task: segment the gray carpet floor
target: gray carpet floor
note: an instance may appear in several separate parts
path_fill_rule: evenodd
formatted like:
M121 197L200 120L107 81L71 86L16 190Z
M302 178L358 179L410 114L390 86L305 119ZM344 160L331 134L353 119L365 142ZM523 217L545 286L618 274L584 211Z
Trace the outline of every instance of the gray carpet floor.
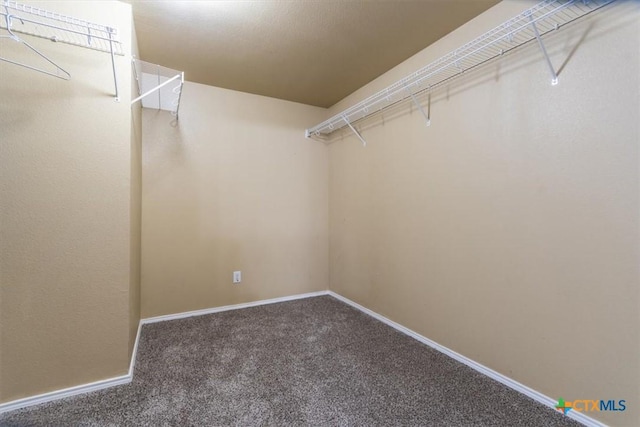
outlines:
M391 426L579 426L575 422L389 327L329 296L312 298L147 325L143 326L133 382L129 384L15 411L0 415L0 426L139 426L316 425Z

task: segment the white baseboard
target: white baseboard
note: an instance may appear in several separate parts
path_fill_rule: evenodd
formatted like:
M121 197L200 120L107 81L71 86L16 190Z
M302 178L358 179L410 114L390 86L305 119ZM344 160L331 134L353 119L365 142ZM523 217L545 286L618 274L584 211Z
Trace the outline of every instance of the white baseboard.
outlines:
M142 324L141 321L138 325L136 337L131 357L128 373L124 375L63 389L24 398L0 404L0 414L11 411L57 400L77 395L96 391L116 386L130 383L132 381L141 329Z
M142 320L140 320L138 324L137 332L136 337L134 344L134 346L132 350L130 363L129 368L128 374L133 380L133 374L134 372L137 355L139 341L141 333L142 325Z
M554 409L557 401L510 378L464 356L421 335L371 310L332 291L328 291L327 294L361 311L401 332L458 361L487 376L519 392L544 405ZM606 425L580 412L572 410L566 416L575 420L586 426L593 427L606 427Z
M42 394L20 399L0 404L0 414L18 409L36 405L85 393L96 391L115 386L129 383L133 378L128 374L90 383L54 391Z
M142 326L145 324L178 319L252 307L318 296L327 295L328 291L315 292L276 298L207 309L141 319L138 326L134 347L132 351L128 373L124 375L81 385L28 397L0 404L0 414L18 409L36 405L73 396L109 388L114 386L126 384L132 381L136 362L138 347Z
M423 336L371 310L332 291L319 291L314 292L251 302L186 312L141 319L138 328L129 368L128 374L121 376L55 391L0 404L0 413L7 412L35 405L128 383L132 381L134 371L142 325L147 324L240 309L325 295L329 295L347 304L446 355L499 382L523 394L544 405L555 409L556 400L549 397L462 355ZM580 412L570 411L566 416L590 427L606 427L606 425Z
M323 295L327 295L329 291L317 291L319 292L314 292L270 299L224 306L192 311L141 319L141 324L146 324L185 318L210 314L264 305L314 297Z

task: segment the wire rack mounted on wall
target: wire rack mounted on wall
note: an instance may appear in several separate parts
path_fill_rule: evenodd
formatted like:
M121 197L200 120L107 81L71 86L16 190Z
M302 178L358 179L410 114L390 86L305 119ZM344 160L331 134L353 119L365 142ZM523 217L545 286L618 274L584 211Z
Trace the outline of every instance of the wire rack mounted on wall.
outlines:
M0 37L14 40L25 45L39 56L57 68L56 72L51 72L3 57L0 59L8 62L58 77L67 79L71 76L56 64L44 54L19 37L16 33L25 34L58 42L108 53L111 55L111 62L113 71L116 99L118 99L118 89L115 65L114 55L124 55L122 44L118 39L117 29L64 15L10 0L0 0L0 29L6 30L8 34ZM63 71L62 75L58 71Z
M305 131L305 137L327 135L337 130L348 126L365 146L366 141L354 126L355 122L385 109L400 102L411 99L430 125L430 118L416 99L416 95L428 92L469 70L473 69L525 44L537 40L547 63L551 76L551 83L555 85L558 81L557 74L550 60L541 37L593 12L617 0L544 0L509 20L380 91L323 122Z
M139 101L142 103L143 108L149 108L168 111L178 120L179 109L184 80L184 72L154 64L137 59L133 59L133 67L138 88L138 97L132 100L132 105Z

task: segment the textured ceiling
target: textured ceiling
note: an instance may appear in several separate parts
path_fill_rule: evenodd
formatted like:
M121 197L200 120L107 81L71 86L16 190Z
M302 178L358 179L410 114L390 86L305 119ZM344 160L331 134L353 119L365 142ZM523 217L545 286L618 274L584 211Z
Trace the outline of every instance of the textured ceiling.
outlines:
M185 71L185 78L190 81L324 107L328 107L495 4L499 0L353 0L187 1L183 0L159 1L130 0L133 9L141 59Z

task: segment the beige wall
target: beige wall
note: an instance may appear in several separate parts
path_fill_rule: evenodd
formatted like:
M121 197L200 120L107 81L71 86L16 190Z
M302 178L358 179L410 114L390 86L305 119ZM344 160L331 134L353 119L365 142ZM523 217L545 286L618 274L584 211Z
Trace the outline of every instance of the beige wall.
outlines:
M427 128L421 115L408 105L376 117L361 125L367 148L348 132L339 132L330 146L330 289L398 322L431 339L551 397L572 399L627 399L627 412L589 414L612 425L639 425L640 368L639 193L639 64L640 16L638 3L622 3L554 35L548 45L557 69L564 62L558 86L551 86L549 73L535 44L434 93L431 106L432 126ZM531 3L505 1L352 95L328 112L334 114L505 20Z
M117 57L118 76L122 97L119 103L114 101L111 62L108 54L30 37L30 42L62 64L72 75L72 81L64 81L0 61L0 401L6 401L124 374L128 369L129 356L132 261L132 199L131 114L129 93L131 68L129 58ZM130 56L131 10L129 5L115 2L27 2L50 10L118 27L126 52ZM34 59L20 45L5 39L0 41L3 55L26 61Z
M131 156L130 220L130 300L129 323L130 327L129 338L130 354L134 349L140 318L141 274L141 244L142 172L142 106L139 102L131 107L131 134L130 138L131 144L130 152ZM132 53L134 57L139 58L138 45L133 18L131 15L131 41ZM130 87L132 100L139 96L139 90L134 73ZM131 67L132 74L135 71Z
M571 399L625 399L633 403L640 394L639 277L639 41L638 5L626 2L557 34L548 41L555 65L563 64L559 85L551 88L547 71L535 44L433 94L431 127L425 128L423 118L407 104L363 123L367 149L347 132L340 132L329 147L302 137L303 129L321 121L327 110L187 82L177 126L166 112L129 110L130 67L127 58L117 58L122 101L113 102L110 64L105 54L39 40L33 42L55 56L73 73L69 83L0 62L0 402L126 373L140 313L140 275L142 279L142 317L147 317L302 293L330 288L440 343L552 397ZM328 112L335 113L522 10L524 2L504 2L353 94ZM46 2L47 8L117 26L126 42L133 38L129 5L113 2L88 5ZM639 414L632 403L624 414L590 414L613 425L637 424ZM243 284L231 284L232 270L243 270Z
M187 82L184 87L178 124L173 123L169 113L143 109L142 302L142 317L148 317L328 289L328 151L326 146L304 138L304 129L323 118L324 109ZM233 270L242 270L242 284L232 285Z

